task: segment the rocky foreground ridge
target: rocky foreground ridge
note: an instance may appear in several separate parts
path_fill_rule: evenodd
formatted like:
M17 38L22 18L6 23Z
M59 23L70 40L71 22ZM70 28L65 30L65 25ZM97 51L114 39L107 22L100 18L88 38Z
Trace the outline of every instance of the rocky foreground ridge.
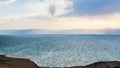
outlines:
M49 67L40 67L38 66L33 62L28 59L16 58L7 57L4 55L0 55L0 68L51 68ZM80 66L68 67L64 67L67 68L120 68L120 62L118 61L108 61L106 62L99 62L95 63L85 66ZM56 68L61 68L59 67L53 67Z

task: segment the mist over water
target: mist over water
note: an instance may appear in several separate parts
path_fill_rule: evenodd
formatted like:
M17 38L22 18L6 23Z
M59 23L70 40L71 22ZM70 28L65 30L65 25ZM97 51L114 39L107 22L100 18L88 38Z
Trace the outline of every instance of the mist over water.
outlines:
M96 62L101 61L120 61L120 36L118 35L98 35L46 35L44 36L40 35L29 37L11 36L7 36L3 35L5 36L0 36L0 53L3 54L14 57L23 58L27 58L33 61L39 65L41 66L58 67L75 66L81 65L85 65Z

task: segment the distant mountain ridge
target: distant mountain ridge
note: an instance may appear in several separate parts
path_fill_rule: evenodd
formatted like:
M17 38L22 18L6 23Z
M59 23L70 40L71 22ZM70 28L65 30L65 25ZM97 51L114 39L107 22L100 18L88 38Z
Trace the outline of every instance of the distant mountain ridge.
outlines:
M22 35L27 34L31 34L35 31L37 30L34 29L27 29L23 30L0 30L0 34L5 35L19 35L24 34Z
M35 34L100 34L113 35L120 35L120 29L102 29L96 30L98 29L95 30L83 29L69 30L49 30L35 29L22 29L20 30L0 30L0 35L22 35Z

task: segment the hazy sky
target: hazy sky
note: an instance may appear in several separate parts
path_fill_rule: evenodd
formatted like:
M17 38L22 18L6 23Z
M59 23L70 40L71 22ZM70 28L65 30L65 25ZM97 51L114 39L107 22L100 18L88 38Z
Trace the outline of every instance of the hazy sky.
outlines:
M0 0L0 30L13 29L50 29L57 30L74 29L95 29L112 28L120 28L120 0Z

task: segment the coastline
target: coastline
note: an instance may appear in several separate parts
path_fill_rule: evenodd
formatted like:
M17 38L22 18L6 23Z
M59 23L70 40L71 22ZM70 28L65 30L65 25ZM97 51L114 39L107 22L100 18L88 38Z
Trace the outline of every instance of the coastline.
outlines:
M30 59L18 58L8 57L4 55L0 55L0 68L51 68L49 67L40 67L32 61L28 60ZM79 66L67 67L63 67L66 68L120 68L120 61L104 61L102 62L98 62L84 66ZM60 67L51 67L54 68L62 68Z

